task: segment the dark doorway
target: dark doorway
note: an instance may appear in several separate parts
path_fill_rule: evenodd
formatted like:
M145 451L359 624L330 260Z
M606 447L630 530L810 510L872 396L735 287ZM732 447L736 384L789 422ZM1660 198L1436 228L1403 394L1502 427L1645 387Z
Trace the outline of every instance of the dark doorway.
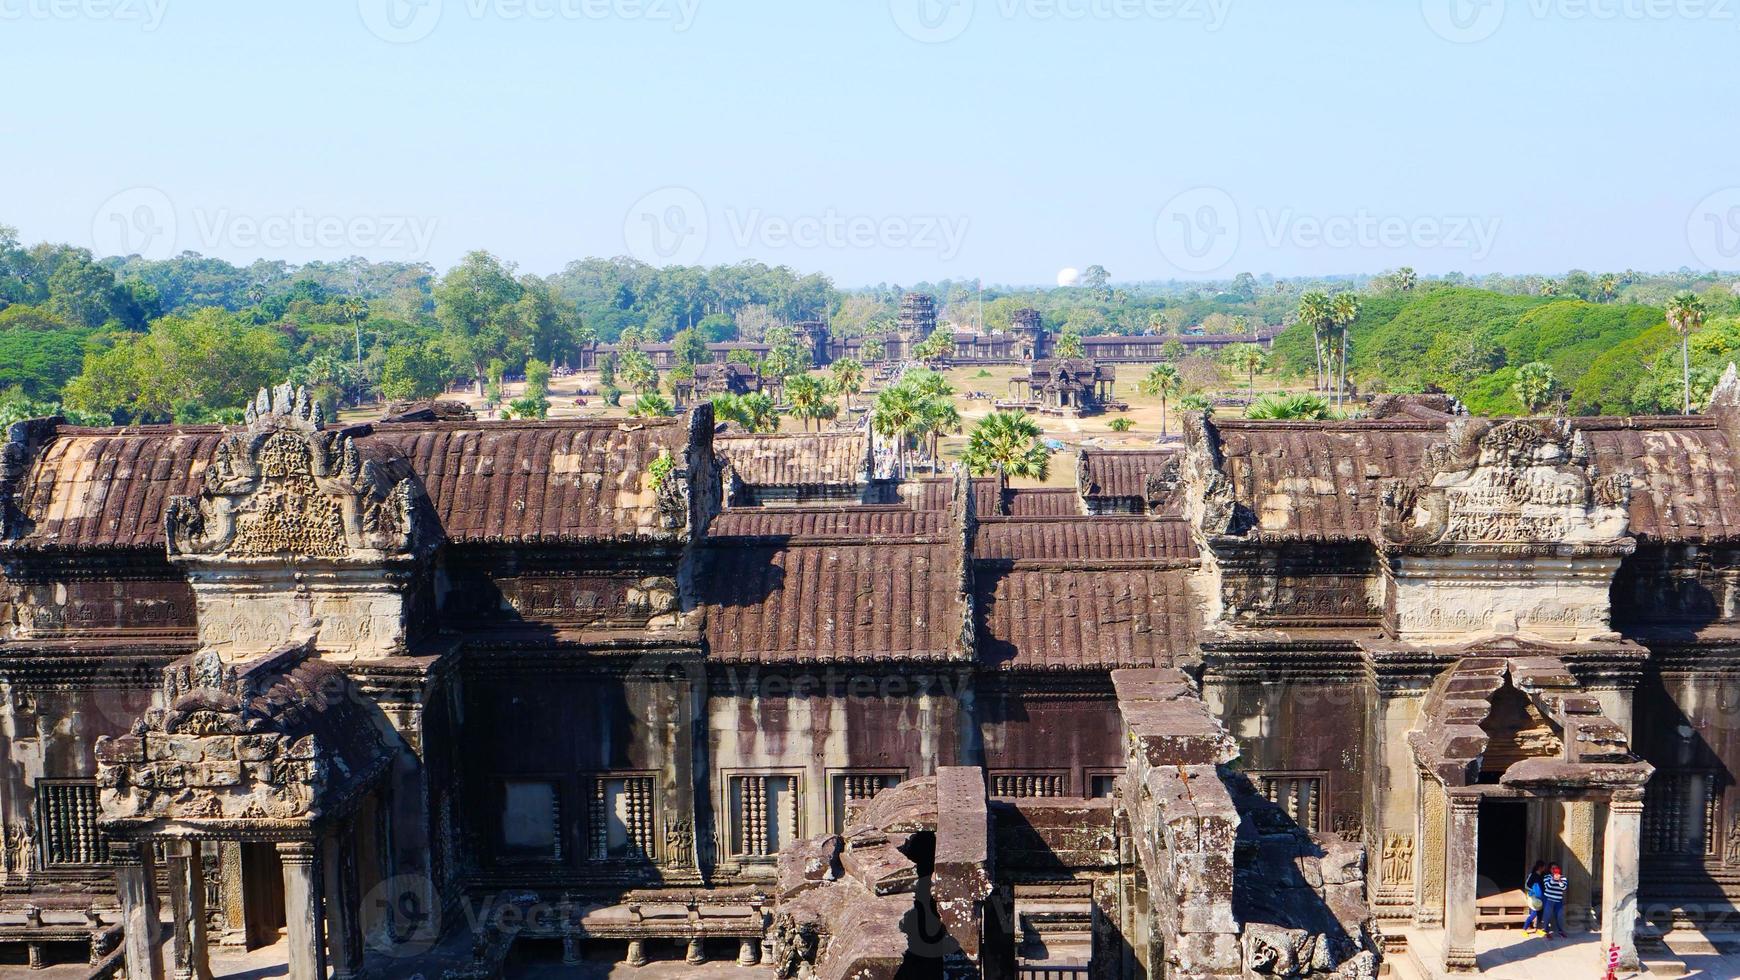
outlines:
M276 944L286 924L282 866L274 844L266 843L243 843L241 847L244 915L247 948L251 949Z
M1479 813L1477 871L1479 876L1478 895L1483 897L1521 888L1529 869L1528 826L1528 803L1522 800L1485 798L1480 802Z

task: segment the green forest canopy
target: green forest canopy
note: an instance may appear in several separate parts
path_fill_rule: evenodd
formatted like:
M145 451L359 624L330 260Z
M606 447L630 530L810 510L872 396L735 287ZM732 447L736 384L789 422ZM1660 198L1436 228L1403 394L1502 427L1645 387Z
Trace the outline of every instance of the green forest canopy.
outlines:
M102 257L65 244L22 245L14 230L0 225L0 415L67 409L98 422L234 419L254 386L287 376L314 387L328 406L380 396L423 397L494 372L517 378L529 360L562 365L593 340L672 340L691 353L709 342L764 338L804 319L826 319L837 336L892 330L902 295L916 291L936 296L941 318L964 329L1004 329L1023 306L1037 308L1048 331L1079 333L1235 333L1290 324L1302 291L1359 291L1361 313L1350 329L1350 376L1363 391L1412 391L1435 387L1459 395L1478 413L1518 411L1510 386L1516 366L1537 360L1550 364L1573 412L1643 412L1677 406L1677 340L1660 313L1667 297L1688 287L1706 295L1709 326L1691 341L1695 389L1707 386L1740 345L1739 305L1729 284L1710 275L1570 274L1562 278L1392 275L1285 280L1243 273L1223 282L1114 282L1104 273L1075 288L1014 288L958 279L842 290L824 276L753 262L714 267L655 267L627 258L577 260L552 275L531 275L486 252L473 252L444 273L429 265L352 259L299 265L262 260L243 266L189 252L167 260ZM1276 339L1274 364L1285 375L1309 377L1314 358L1311 331L1295 324Z

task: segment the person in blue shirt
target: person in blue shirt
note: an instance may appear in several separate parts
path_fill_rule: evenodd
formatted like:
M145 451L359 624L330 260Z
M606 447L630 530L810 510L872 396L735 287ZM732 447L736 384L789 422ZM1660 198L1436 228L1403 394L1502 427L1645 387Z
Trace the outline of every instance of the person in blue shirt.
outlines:
M1564 922L1564 901L1567 885L1567 881L1560 866L1555 863L1550 866L1549 875L1542 881L1543 911L1542 926L1549 938L1555 930L1560 938L1566 938Z
M1537 861L1525 879L1524 892L1530 910L1524 924L1525 935L1536 935L1545 936L1543 908L1543 892L1542 887L1547 871L1547 862Z

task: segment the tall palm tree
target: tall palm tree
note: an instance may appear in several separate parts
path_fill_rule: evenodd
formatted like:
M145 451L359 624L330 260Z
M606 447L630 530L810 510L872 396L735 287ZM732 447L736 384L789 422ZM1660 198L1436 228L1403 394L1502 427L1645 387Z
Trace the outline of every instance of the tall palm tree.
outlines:
M1674 296L1669 302L1666 309L1667 319L1681 339L1682 349L1683 401L1683 414L1690 415L1689 338L1703 326L1706 314L1706 308L1702 300L1695 294L1688 291Z
M1600 276L1597 281L1598 295L1603 302L1610 302L1617 297L1620 285L1620 277L1615 274L1608 273Z
M879 392L871 412L871 427L875 434L895 441L897 468L902 479L906 474L906 453L907 443L916 426L924 399L912 386L897 384L886 388Z
M843 358L832 363L831 370L836 389L845 395L845 408L850 413L852 406L851 397L862 390L863 374L863 365L855 359Z
M1556 376L1548 364L1538 361L1525 364L1517 369L1511 391L1523 405L1527 414L1536 415L1548 404L1558 387Z
M1230 367L1247 374L1247 401L1254 397L1254 374L1266 367L1267 356L1260 346L1250 343L1231 344L1223 350L1222 358Z
M1344 399L1346 384L1347 355L1350 325L1357 319L1359 308L1358 300L1352 293L1344 292L1333 297L1331 305L1336 344L1339 349L1339 377L1336 383L1337 407L1341 405Z
M1045 480L1049 471L1049 452L1040 440L1043 434L1041 427L1025 414L1018 412L994 412L976 424L968 436L968 443L962 459L973 475L986 477L1000 469L1009 476Z
M939 466L940 440L942 434L960 432L964 422L951 397L930 396L922 399L919 415L914 430L915 435L928 439L933 470Z
M1170 363L1162 363L1154 366L1138 385L1140 391L1147 396L1159 398L1161 405L1161 431L1163 436L1167 431L1166 412L1168 400L1183 390L1183 379L1177 367Z
M1327 359L1326 355L1335 320L1334 305L1327 293L1314 290L1301 294L1297 308L1298 320L1308 325L1312 331L1314 341L1317 365L1317 389L1326 390Z
M785 396L793 416L799 418L807 431L811 420L816 421L818 427L826 411L832 407L827 390L820 378L808 374L798 374L788 378L785 385Z

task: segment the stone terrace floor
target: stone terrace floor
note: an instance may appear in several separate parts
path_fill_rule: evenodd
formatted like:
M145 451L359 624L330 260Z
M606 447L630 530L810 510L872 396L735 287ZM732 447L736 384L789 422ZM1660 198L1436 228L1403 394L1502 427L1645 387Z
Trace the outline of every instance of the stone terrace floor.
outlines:
M1529 939L1515 929L1481 929L1477 935L1477 956L1481 971L1477 976L1510 980L1544 980L1554 978L1598 980L1605 976L1605 952L1597 932L1574 934L1567 940ZM1685 972L1629 974L1643 978L1683 976L1692 980L1733 980L1740 977L1740 934L1703 935L1694 933L1675 933L1666 940L1678 960L1684 963ZM1402 980L1434 980L1446 974L1429 969L1441 961L1441 932L1406 929L1411 953L1388 958L1394 975ZM1428 964L1428 971L1421 971L1420 964Z

